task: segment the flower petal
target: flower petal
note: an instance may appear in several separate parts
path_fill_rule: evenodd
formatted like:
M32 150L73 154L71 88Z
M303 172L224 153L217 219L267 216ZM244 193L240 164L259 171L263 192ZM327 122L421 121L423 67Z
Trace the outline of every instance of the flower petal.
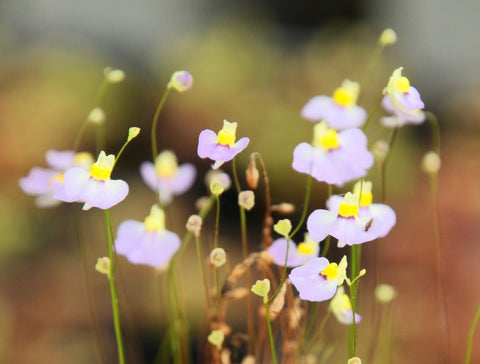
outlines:
M330 211L321 209L317 209L312 212L309 216L307 220L307 229L310 236L313 241L318 242L322 241L324 239L329 235L331 235L331 231L334 223L337 217L337 213L334 213Z

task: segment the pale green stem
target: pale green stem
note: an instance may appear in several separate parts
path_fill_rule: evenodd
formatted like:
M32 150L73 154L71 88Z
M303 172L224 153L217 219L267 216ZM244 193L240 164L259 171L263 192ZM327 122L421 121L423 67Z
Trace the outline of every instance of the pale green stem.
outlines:
M152 121L151 137L151 141L152 159L154 163L156 158L158 154L157 143L157 126L159 118L160 113L162 110L168 95L171 89L167 87L158 105Z
M384 96L383 93L381 96L370 113L369 114L366 121L365 122L364 126L362 128L363 131L365 131L367 127L371 120L372 120L373 116L380 106L382 100Z
M121 331L120 319L118 302L118 298L114 281L114 277L115 259L113 247L113 236L110 216L108 208L104 211L107 236L108 254L109 254L110 264L108 277L109 281L111 296L114 325L117 344L118 354L118 360L119 364L125 364L124 348L123 343Z
M472 349L473 345L473 340L476 328L477 325L480 318L480 305L478 305L473 319L470 327L468 336L466 353L465 356L464 364L469 364L471 360Z
M355 356L356 352L357 335L356 326L355 315L357 307L357 298L358 286L359 280L354 280L358 276L361 257L361 246L357 244L351 246L351 280L353 281L350 287L350 298L352 307L353 317L353 322L350 326L349 335L349 353L350 357Z
M325 242L320 255L322 257L326 257L326 256L328 253L330 247L331 241L331 237L332 236L328 235L325 240ZM331 184L327 184L327 201L332 195L332 186Z
M265 302L266 314L267 325L269 337L270 346L271 350L272 358L274 364L277 364L277 360L276 356L274 340L271 324L269 314L269 302L272 300L270 299Z
M377 43L375 48L371 55L361 82L362 85L366 84L370 79L377 64L380 58L380 56L382 52L385 47L385 45L379 41Z
M311 174L308 174L307 179L307 183L305 196L303 208L301 217L296 227L290 235L292 237L296 234L303 224L306 218L311 192L312 180L313 178Z
M214 285L216 300L215 298L216 317L218 318L220 314L220 287L218 269L216 266L214 269ZM214 248L218 247L219 230L220 216L220 199L218 195L214 195L216 196L216 207L217 205L216 212L215 227L214 240Z
M199 237L196 237L196 244L198 261L201 273L203 285L204 285L204 290L206 298L207 311L210 313L210 309L211 305L209 292L208 290L208 286L204 265L204 260L200 239Z
M307 346L307 353L308 353L312 345L314 345L319 339L322 334L324 328L327 322L330 317L331 312L329 309L323 318L319 326L313 336L309 341L309 343Z

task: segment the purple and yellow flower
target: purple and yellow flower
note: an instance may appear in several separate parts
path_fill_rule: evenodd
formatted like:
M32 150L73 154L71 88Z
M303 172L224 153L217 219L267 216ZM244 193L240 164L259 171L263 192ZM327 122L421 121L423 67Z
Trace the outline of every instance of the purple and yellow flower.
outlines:
M37 196L34 203L39 207L49 207L58 205L61 201L54 197L55 191L53 183L54 179L58 183L63 183L64 173L69 168L76 166L84 169L89 170L94 161L90 153L84 152L76 153L72 150L60 151L50 150L46 152L46 161L50 168L35 167L31 169L28 176L20 179L19 184L21 188L26 194Z
M196 175L196 170L192 163L186 163L179 166L175 154L171 151L167 150L160 153L155 160L155 164L148 162L143 162L140 167L140 173L144 181L153 191L158 192L159 196L160 202L165 205L170 203L174 195L179 195L184 193L193 185Z
M341 260L339 264L335 263L330 263L325 257L314 258L305 265L293 269L288 277L299 293L300 299L318 302L327 300L333 297L337 291L337 287L341 286L346 278L347 261L345 255Z
M355 128L344 130L340 132L328 128L326 122L320 122L314 126L314 134L312 144L304 142L300 144L295 148L292 166L294 170L303 173L310 174L318 181L341 186L345 183L362 177L366 175L369 168L373 165L374 161L373 155L367 149L367 138L363 132L359 129Z
M402 75L402 71L403 67L395 69L390 78L387 86L383 92L385 96L382 101L382 107L388 112L392 114L392 116L383 117L381 121L384 126L389 127L399 127L405 124L421 124L425 119L425 115L422 110L424 108L424 104L418 91L415 87L411 86L408 78Z
M218 132L218 136L213 130L207 129L202 131L199 136L199 142L197 152L200 158L208 158L216 162L212 166L213 169L217 169L226 162L232 160L235 156L246 148L249 142L249 138L244 137L235 142L236 138L236 133L237 123L224 120L223 128Z
M364 124L367 116L366 110L356 104L360 88L358 83L347 79L343 81L342 86L336 89L331 97L324 95L319 95L311 98L303 108L301 112L302 117L308 120L315 122L325 120L330 128L337 130L360 127Z
M160 267L168 263L179 248L181 243L178 235L165 229L165 212L159 207L153 204L150 214L143 222L132 220L128 220L121 223L118 228L115 243L116 252L120 255L124 256L132 263L137 264L148 265L154 267Z
M318 256L319 250L319 243L313 241L308 234L305 234L304 242L299 243L298 246L290 239L288 243L289 245L288 250L287 267L296 267L304 264ZM285 238L279 238L274 241L267 251L273 258L274 263L279 266L284 266L287 252L287 242Z
M345 292L343 286L340 286L337 291L335 295L330 302L329 309L334 315L340 323L347 325L353 324L353 312L351 302L349 296ZM361 320L361 316L355 312L355 324L359 323Z
M326 236L330 235L338 239L338 247L359 244L377 239L377 238L386 236L394 225L396 221L396 216L393 210L388 206L384 204L372 204L371 182L364 182L363 186L358 182L354 188L354 193L348 192L343 198L340 196L332 196L327 202L327 206L328 210L318 209L312 212L307 221L307 228L313 240L318 241L323 240Z
M128 184L122 180L112 180L111 175L115 162L115 155L106 155L104 151L101 151L96 162L91 166L90 171L77 167L70 168L65 172L63 183L54 180L53 183L55 189L55 193L54 197L62 201L69 202L84 202L83 210L86 210L92 207L96 207L102 209L108 209L122 201L128 195L129 189Z

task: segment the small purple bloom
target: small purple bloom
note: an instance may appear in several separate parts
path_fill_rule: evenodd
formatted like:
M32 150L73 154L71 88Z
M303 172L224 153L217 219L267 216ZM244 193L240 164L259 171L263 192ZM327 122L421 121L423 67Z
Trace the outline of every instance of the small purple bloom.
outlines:
M348 79L343 82L342 86L336 89L332 97L321 95L311 98L302 109L301 114L303 118L315 122L325 120L330 128L337 130L360 127L364 124L367 116L366 110L357 105L356 102L359 92L359 84Z
M154 267L160 267L168 263L172 257L179 249L181 242L178 235L165 229L165 212L156 205L152 206L150 214L143 223L135 220L128 220L121 223L118 228L115 243L116 252L120 255L124 256L132 263L137 264L148 265Z
M356 128L344 130L338 133L334 130L328 128L325 122L321 122L314 126L314 136L312 144L304 142L300 144L295 148L292 166L294 170L303 173L310 174L318 181L341 186L345 183L362 177L366 175L369 168L373 165L374 161L373 155L367 149L367 139L365 135L361 130Z
M64 183L52 182L56 191L54 197L65 202L84 202L83 210L86 210L92 207L96 207L102 209L108 209L122 201L128 195L129 189L128 184L122 180L113 180L110 178L115 162L115 155L106 155L104 151L101 151L97 160L92 166L89 172L81 168L75 167L69 169L65 172L64 179Z
M214 165L212 167L213 169L217 169L225 162L232 160L235 156L246 148L249 142L249 138L244 137L235 142L236 136L236 131L237 123L224 120L223 128L219 131L218 136L214 131L207 129L202 131L199 136L199 142L197 152L200 158L208 158L215 161Z
M289 245L288 252L287 267L296 267L304 264L318 256L319 250L319 244L311 240L308 234L305 234L305 241L297 245L290 239L288 243ZM275 240L267 250L274 258L274 263L279 266L284 266L287 250L287 242L285 238L280 238Z
M169 88L173 88L179 92L184 92L188 90L192 87L193 83L193 78L191 74L187 71L183 70L184 71L177 71L173 73L169 82L167 86Z
M337 265L336 263L331 263L324 257L316 258L312 259L305 265L292 269L289 278L299 293L300 299L318 302L327 300L331 298L335 295L338 286L342 285L346 277L346 268L347 264L346 257L342 258L341 262Z
M415 87L411 86L407 77L402 76L402 67L395 69L390 78L387 86L384 90L385 95L382 101L382 106L385 110L394 115L382 118L382 124L387 127L399 127L405 124L421 124L425 119L425 115L422 110L424 108L424 104L419 93Z
M184 193L193 185L196 175L196 168L191 164L187 163L179 166L175 154L171 151L166 150L159 154L156 159L154 164L150 162L145 162L140 165L140 173L145 183L154 191L158 191L160 200L161 203L165 205L170 203L174 195L179 195Z
M89 153L85 152L76 153L70 150L62 151L49 150L46 154L46 161L50 168L35 167L31 169L28 176L20 179L19 184L21 188L26 194L36 196L35 204L39 207L49 207L58 205L61 201L54 197L55 191L54 186L54 182L59 184L63 183L64 176L64 172L71 167L76 166L88 170L93 163L93 158Z
M327 206L328 210L318 209L312 212L307 221L307 229L314 241L322 241L326 236L330 235L338 239L338 246L352 245L359 244L377 239L377 238L386 236L394 225L396 220L396 216L393 210L389 206L382 204L371 204L372 199L371 190L371 183L365 181L360 197L359 184L356 185L353 193L348 192L343 199L341 196L332 196L327 202Z

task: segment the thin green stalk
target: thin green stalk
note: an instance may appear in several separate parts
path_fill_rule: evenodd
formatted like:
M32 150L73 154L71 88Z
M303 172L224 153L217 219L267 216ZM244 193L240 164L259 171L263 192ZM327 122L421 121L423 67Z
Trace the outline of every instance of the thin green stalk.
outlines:
M215 297L216 297L215 301L216 317L218 318L220 314L220 295L221 297L218 269L216 266L214 269L214 285ZM215 195L216 199L216 217L215 221L214 244L214 248L218 248L219 229L220 217L220 200L219 195Z
M307 346L307 353L311 350L311 346L313 346L319 339L328 320L330 318L331 312L332 311L328 310L317 329L316 330L313 336L309 341L309 343Z
M475 314L470 327L468 336L466 353L465 356L464 364L469 364L471 360L472 349L473 345L473 340L476 328L477 325L480 318L480 305L478 305L477 310L476 308Z
M361 246L357 244L351 246L351 277L352 283L350 287L350 298L352 307L353 317L353 322L350 326L349 333L349 354L351 358L356 355L357 334L355 316L357 305L357 296L359 279L355 280L358 275L361 258Z
M124 348L123 343L121 331L119 309L118 302L118 298L114 281L114 273L115 263L114 265L115 258L113 248L113 236L110 215L108 209L104 210L106 230L107 234L107 239L108 251L110 262L109 272L108 276L110 287L112 305L114 324L115 332L117 344L119 364L125 364Z
M426 111L428 112L425 112L426 119L430 122L432 129L433 140L432 145L433 143L433 148L432 148L439 156L440 152L440 130L438 120L436 116L432 112Z
M308 174L307 179L307 183L305 196L302 213L300 220L297 225L296 227L290 235L290 237L293 237L299 230L303 224L306 218L311 193L311 189L312 183L313 178L311 174Z
M204 290L206 298L207 311L210 312L211 303L210 300L210 295L208 291L208 286L204 265L204 261L201 244L200 239L200 237L196 237L196 243L198 262L201 273L202 281L204 286Z
M331 237L332 236L328 235L325 240L325 242L320 255L322 257L326 257L326 256L328 253L330 247L331 241ZM332 186L331 184L327 184L327 201L332 195Z
M158 105L152 121L151 137L151 141L152 159L154 163L156 158L158 154L157 143L157 133L156 131L160 113L163 108L164 105L168 95L171 89L167 87Z
M365 122L364 126L362 128L363 131L365 131L367 127L371 120L372 120L373 116L380 106L381 104L382 98L383 100L384 95L382 94L372 110L369 114L366 121Z
M269 302L272 300L270 299L265 302L266 314L267 325L269 337L270 346L272 355L272 359L274 364L277 364L277 360L276 356L274 340L269 314Z
M393 145L397 132L398 128L394 128L391 135L388 145L389 145L389 149L388 153L385 157L385 158L381 164L381 177L382 197L382 203L386 203L386 165L390 157Z

